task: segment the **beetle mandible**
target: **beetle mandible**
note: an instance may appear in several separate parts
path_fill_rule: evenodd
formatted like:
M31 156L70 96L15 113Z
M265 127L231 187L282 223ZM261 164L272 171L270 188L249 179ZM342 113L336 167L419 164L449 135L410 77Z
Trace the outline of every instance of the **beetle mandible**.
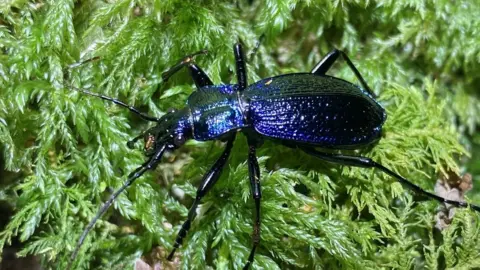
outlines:
M193 60L196 55L207 53L202 51L189 55L162 75L164 81L184 67L188 68L197 90L190 95L184 108L170 111L162 117L158 118L142 113L137 109L118 100L102 95L75 88L75 90L113 102L139 115L142 119L155 122L157 124L129 142L128 146L133 146L133 142L143 138L145 154L148 158L146 162L131 173L121 188L114 192L99 210L83 232L71 257L72 264L87 234L120 193L147 171L156 167L165 152L177 149L190 139L205 141L222 139L227 142L222 154L202 179L192 206L176 238L173 249L167 258L171 260L176 250L182 243L196 214L196 209L202 199L218 180L230 154L237 133L241 132L247 137L248 147L248 168L252 194L255 204L255 215L253 223L252 248L244 269L248 269L254 260L255 251L260 241L260 208L261 200L260 171L256 156L256 150L264 139L272 139L289 147L297 148L311 155L328 162L351 166L377 169L389 175L409 189L428 198L459 207L469 207L480 212L480 207L465 202L449 200L424 190L409 180L369 158L317 151L315 147L339 150L362 148L379 140L387 116L383 107L375 100L373 92L352 62L343 51L335 49L329 53L308 73L294 73L267 78L248 85L245 56L240 44L234 44L234 53L236 66L237 84L214 85L208 76ZM344 59L359 81L362 87L326 74L340 56Z

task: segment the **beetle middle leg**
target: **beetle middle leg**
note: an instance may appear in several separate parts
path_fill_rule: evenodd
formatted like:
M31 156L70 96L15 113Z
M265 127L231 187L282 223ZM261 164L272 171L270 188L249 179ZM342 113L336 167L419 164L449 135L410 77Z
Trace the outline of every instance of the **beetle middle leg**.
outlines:
M323 59L319 61L316 66L312 69L311 73L318 75L325 75L326 73L332 66L341 55L360 82L362 86L371 96L375 97L375 95L371 89L367 84L363 77L350 59L345 52L337 49L334 49L326 55Z
M441 203L446 203L454 205L456 207L461 207L465 208L470 207L476 211L480 212L480 206L474 205L466 202L450 200L429 192L423 189L409 180L403 177L389 169L378 163L369 158L358 156L353 156L337 154L326 153L318 151L312 148L302 148L303 151L309 154L329 162L350 166L368 168L374 168L378 169L394 178L404 186L418 194L437 201Z
M182 243L184 238L189 230L192 222L196 215L196 209L199 204L201 200L214 185L220 177L222 170L227 161L232 149L235 138L236 133L233 133L229 138L226 146L223 153L221 155L209 171L203 178L197 190L196 197L188 213L187 220L183 224L176 238L173 249L167 258L170 262L172 260L176 250Z

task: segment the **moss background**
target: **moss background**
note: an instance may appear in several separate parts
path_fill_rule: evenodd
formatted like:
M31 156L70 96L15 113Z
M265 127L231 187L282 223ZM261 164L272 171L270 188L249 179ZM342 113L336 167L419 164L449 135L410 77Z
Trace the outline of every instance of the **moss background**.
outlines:
M132 151L125 144L149 125L122 108L71 90L69 84L118 98L159 117L171 107L182 107L195 86L184 70L164 84L160 75L184 55L207 48L210 54L196 58L215 83L235 83L232 45L240 40L250 52L262 34L266 37L248 66L249 82L282 73L308 71L332 48L345 49L389 113L382 140L375 146L355 153L369 156L432 192L439 175L448 171L472 173L474 183L467 200L480 204L480 136L478 132L480 120L479 84L480 80L480 6L477 1L424 0L334 1L208 1L144 0L96 1L51 0L47 1L4 0L0 5L0 136L2 156L0 191L3 227L0 233L0 252L5 256L7 248L15 247L18 256L37 255L46 270L64 268L82 230L104 200L124 181L124 176L144 161L140 143ZM469 210L458 210L450 226L442 231L434 229L440 204L429 201L420 201L386 175L376 171L329 164L296 151L268 142L257 152L261 166L263 192L261 245L253 265L254 269L469 269L480 267L480 235L479 214ZM152 265L184 269L221 269L242 268L251 247L253 207L247 174L245 138L238 136L228 165L221 179L205 199L174 264L165 263L165 258L186 215L198 182L223 149L220 143L191 141L182 149L167 156L158 168L140 179L122 195L89 235L77 259L77 269L130 269L139 256ZM329 74L356 82L353 75L341 61ZM93 57L100 59L73 68L68 66Z

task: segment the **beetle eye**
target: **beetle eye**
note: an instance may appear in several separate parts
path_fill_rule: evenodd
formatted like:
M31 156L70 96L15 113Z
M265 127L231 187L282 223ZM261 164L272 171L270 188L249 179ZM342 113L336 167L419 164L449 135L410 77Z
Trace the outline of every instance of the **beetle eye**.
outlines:
M155 137L151 134L147 134L147 136L145 138L145 145L144 147L145 151L151 150L153 147L155 143Z
M169 108L168 110L167 108L167 113L173 113L177 111L173 108Z
M186 141L184 136L182 135L178 135L174 137L174 144L177 146L182 146L185 142Z

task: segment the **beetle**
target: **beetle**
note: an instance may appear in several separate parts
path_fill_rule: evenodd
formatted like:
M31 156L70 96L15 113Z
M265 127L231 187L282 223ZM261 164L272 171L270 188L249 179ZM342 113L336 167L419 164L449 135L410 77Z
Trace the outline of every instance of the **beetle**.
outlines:
M253 262L256 249L260 241L260 215L261 195L260 172L255 150L262 144L264 139L270 139L292 148L296 148L325 161L350 166L377 169L389 175L409 189L428 198L459 207L469 207L480 212L480 207L466 202L450 200L424 190L409 180L367 157L347 155L320 151L315 148L339 150L346 149L359 149L377 142L381 138L382 127L387 117L385 109L377 102L372 91L360 73L349 58L343 51L335 49L329 53L308 73L294 73L270 77L248 85L247 80L246 61L241 44L235 44L233 48L236 66L237 84L214 85L206 73L193 61L198 54L206 54L205 50L187 56L161 76L165 82L174 74L186 66L197 88L189 97L184 108L170 111L160 118L150 116L133 107L113 98L73 87L75 90L110 101L128 109L145 120L156 122L155 126L128 142L129 147L133 147L133 143L143 138L145 154L148 158L146 162L129 174L126 182L110 196L84 230L71 257L70 264L74 260L87 234L120 193L147 171L156 168L165 152L174 150L182 146L189 139L200 141L221 140L227 142L223 152L201 181L186 220L177 235L173 249L167 259L172 260L175 252L182 243L196 215L196 209L203 198L218 180L230 154L237 133L242 133L246 136L248 144L248 167L251 190L255 205L255 214L253 223L252 246L244 269L248 269ZM339 78L326 75L326 73L341 56L360 82L361 87Z

